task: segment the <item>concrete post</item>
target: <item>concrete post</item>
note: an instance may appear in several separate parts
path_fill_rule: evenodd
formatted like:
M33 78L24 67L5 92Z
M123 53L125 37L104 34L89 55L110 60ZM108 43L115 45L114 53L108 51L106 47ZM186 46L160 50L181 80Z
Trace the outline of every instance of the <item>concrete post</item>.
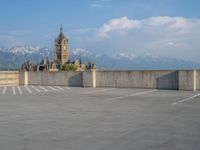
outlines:
M96 69L93 69L92 72L92 87L95 88L96 88Z
M24 73L24 85L28 85L28 72L26 70Z
M196 91L196 70L195 69L193 75L194 75L193 80L194 84L193 82L193 91Z
M196 91L196 70L180 70L178 74L179 74L179 90L185 90Z

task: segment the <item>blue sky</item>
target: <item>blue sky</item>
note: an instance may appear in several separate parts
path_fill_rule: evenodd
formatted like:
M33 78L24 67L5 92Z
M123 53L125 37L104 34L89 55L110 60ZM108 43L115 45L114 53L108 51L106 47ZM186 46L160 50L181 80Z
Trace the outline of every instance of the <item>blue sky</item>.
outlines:
M200 0L0 0L0 47L8 47L30 45L34 46L39 45L53 48L53 42L59 32L60 23L62 24L65 32L70 42L70 50L77 48L86 49L101 54L107 54L112 55L116 53L132 53L136 55L142 55L149 54L157 56L179 58L196 61L200 62L199 55L200 57L200 33L199 29L200 25Z

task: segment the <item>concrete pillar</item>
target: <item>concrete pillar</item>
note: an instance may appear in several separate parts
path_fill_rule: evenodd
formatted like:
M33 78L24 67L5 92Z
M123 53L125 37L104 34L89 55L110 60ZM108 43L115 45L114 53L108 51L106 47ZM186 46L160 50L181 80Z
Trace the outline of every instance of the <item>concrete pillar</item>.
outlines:
M196 70L180 70L178 74L179 74L179 90L185 90L196 91L196 86L197 88L196 83Z
M93 69L92 72L92 87L95 88L96 88L96 69Z
M196 70L195 69L193 75L194 75L193 80L194 84L193 82L193 91L196 91Z
M24 73L24 85L28 85L28 72L26 70Z

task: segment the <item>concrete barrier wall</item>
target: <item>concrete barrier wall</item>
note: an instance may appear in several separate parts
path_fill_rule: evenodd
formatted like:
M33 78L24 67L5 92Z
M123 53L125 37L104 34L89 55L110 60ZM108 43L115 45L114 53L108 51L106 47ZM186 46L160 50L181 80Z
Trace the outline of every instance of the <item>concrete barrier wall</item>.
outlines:
M83 72L83 87L93 87L93 76L92 71L87 71Z
M28 83L26 84L33 85L52 85L69 86L75 86L82 87L83 85L83 73L81 72L77 72L69 71L67 72L63 71L55 72L43 71L45 72L28 72Z
M26 85L26 84L35 85L56 85L67 86L90 87L103 87L126 88L150 88L155 89L188 90L200 90L200 70L191 70L169 71L113 71L102 71L98 70L96 71L74 72L73 71L67 72L62 71L58 72L48 72L50 71L42 72L20 72L19 79L19 84Z
M17 71L0 71L0 85L18 85L19 83L19 72Z
M19 71L19 85L25 85L25 72L23 71Z
M200 90L200 70L196 70L196 90Z
M113 87L132 88L145 88L164 89L178 89L178 71L97 71L96 74L96 86L99 87Z
M196 84L197 86L196 80L197 76L196 75L196 70L182 70L180 71L179 72L179 78L178 76L179 82L179 90L191 90L195 91L196 89Z

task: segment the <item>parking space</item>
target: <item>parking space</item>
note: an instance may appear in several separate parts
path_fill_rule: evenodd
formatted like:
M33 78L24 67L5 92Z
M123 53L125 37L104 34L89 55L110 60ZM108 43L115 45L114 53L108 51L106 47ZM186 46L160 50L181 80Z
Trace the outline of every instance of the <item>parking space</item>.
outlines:
M61 91L70 90L70 88L69 87L57 86L1 86L0 89L0 95L4 96L5 95L23 95L36 94L48 92L57 92Z
M199 92L185 91L156 90L152 89L137 89L115 88L86 88L54 86L13 86L9 87L0 87L0 145L1 149L18 150L25 149L32 150L36 149L40 150L62 150L66 149L75 150L100 150L104 149L115 150L161 150L177 149L184 150L190 149L195 150L200 149L200 97Z

